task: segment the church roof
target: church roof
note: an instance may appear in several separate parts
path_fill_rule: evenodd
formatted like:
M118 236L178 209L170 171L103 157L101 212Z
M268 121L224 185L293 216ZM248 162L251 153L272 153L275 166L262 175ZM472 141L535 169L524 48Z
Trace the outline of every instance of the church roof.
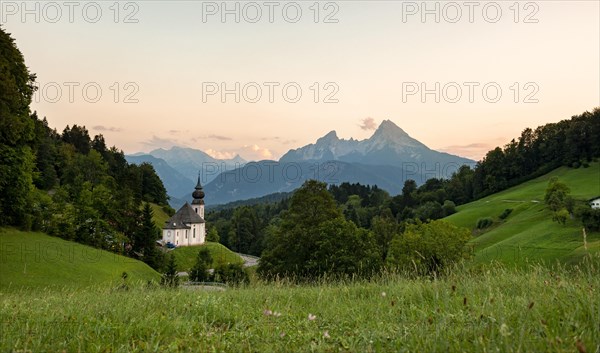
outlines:
M186 202L174 215L165 222L163 229L188 229L190 228L189 224L194 223L205 223L205 220L198 214L194 210L189 203Z

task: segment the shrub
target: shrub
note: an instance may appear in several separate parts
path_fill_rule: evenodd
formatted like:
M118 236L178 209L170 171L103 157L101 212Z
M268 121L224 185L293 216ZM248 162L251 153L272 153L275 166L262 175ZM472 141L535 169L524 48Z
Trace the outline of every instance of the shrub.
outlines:
M565 224L568 219L570 215L570 214L567 209L563 208L563 209L553 213L553 221L555 221L563 225Z
M249 283L249 277L242 265L238 264L220 264L215 267L213 276L215 281L235 285L240 285Z
M512 213L513 209L505 209L501 215L498 217L503 220L504 220Z
M600 209L593 209L587 205L581 206L576 209L576 217L582 220L582 224L588 231L600 231Z
M442 207L444 215L444 217L446 217L455 213L456 213L456 206L454 202L449 200L446 200L443 205Z
M430 274L438 272L449 265L457 262L462 259L469 257L469 252L465 244L472 238L469 230L454 225L444 220L439 220L428 223L407 224L405 231L400 235L395 236L391 244L387 261L388 264L399 269L413 271L416 275Z
M478 229L484 229L490 227L494 222L492 218L490 217L484 217L486 218L481 218L477 220L476 227Z

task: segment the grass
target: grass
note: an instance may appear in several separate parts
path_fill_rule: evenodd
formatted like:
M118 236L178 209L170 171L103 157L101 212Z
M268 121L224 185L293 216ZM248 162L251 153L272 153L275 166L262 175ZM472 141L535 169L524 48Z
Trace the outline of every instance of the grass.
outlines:
M131 280L138 281L158 280L160 275L144 263L133 259L40 233L32 232L23 232L8 228L0 228L0 290L14 290L18 288L72 287L80 287L121 281L122 272L126 272Z
M600 302L597 298L600 290L600 258L596 257L584 267L569 270L535 266L520 269L491 265L482 270L458 269L446 276L435 279L410 279L388 274L374 281L334 282L323 281L312 285L272 284L257 283L249 287L229 289L225 291L194 291L186 288L172 289L139 286L127 291L106 287L41 292L0 290L0 317L3 325L0 331L0 351L163 352L406 352L410 351L429 352L575 352L577 344L591 352L600 350Z
M565 226L552 221L552 215L543 202L546 187L550 178L555 176L571 188L571 194L575 199L585 200L600 195L600 163L594 162L587 168L572 169L563 167L543 176L501 192L459 207L457 213L445 219L457 225L473 229L479 218L490 217L496 220L496 224L475 237L471 242L475 251L475 260L479 262L487 262L494 260L521 265L531 262L550 262L577 263L584 254L581 224L576 220L569 220ZM587 233L588 249L592 252L600 252L600 233ZM509 208L514 209L505 221L498 219L503 211Z
M203 248L208 248L213 258L213 267L220 263L237 263L242 264L243 260L236 254L221 244L212 242L206 242L205 244L197 246L179 247L169 252L174 254L179 272L180 271L189 271L191 267L193 267L196 262L198 252Z
M153 211L153 219L157 227L162 228L166 222L170 217L162 208L163 207L153 203L150 203L151 207Z

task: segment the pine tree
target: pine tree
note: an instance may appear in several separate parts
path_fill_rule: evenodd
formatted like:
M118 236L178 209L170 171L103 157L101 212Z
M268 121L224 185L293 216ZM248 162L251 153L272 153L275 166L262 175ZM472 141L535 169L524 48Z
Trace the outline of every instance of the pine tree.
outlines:
M161 280L161 285L169 287L177 287L179 284L179 278L177 272L177 268L175 258L173 254L170 254L168 262L166 268Z
M202 248L198 253L196 262L194 266L190 272L190 279L194 281L203 282L210 280L210 276L208 270L212 264L213 260L211 254L207 248Z

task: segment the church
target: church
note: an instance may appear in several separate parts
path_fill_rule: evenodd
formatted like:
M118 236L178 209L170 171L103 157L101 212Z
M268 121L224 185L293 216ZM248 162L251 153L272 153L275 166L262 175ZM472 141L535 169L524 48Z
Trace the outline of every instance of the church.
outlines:
M200 180L199 175L195 190L192 194L193 198L192 205L187 202L170 218L165 223L162 229L162 243L167 245L171 244L177 246L185 246L200 245L204 243L206 232L204 216L204 192Z

